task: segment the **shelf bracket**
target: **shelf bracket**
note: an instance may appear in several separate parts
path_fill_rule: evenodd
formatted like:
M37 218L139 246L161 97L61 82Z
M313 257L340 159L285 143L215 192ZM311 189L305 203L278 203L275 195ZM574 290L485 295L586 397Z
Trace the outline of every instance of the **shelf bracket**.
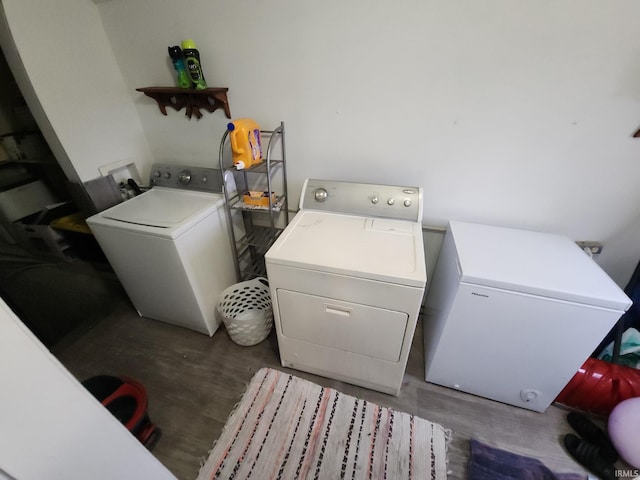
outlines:
M195 115L198 120L202 117L201 109L212 113L218 109L223 109L227 118L231 118L230 110L227 98L228 88L208 88L201 90L184 89L177 87L145 87L136 89L136 90L155 100L162 114L167 115L166 107L170 107L178 111L186 107L185 116L189 118Z

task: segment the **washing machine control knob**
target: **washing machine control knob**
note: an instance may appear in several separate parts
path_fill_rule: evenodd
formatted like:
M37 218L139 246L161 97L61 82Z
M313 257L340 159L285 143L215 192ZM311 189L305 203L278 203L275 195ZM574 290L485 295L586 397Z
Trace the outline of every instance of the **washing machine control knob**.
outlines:
M171 174L170 172L166 172L164 175L164 176L166 179L170 179L171 178Z
M187 170L183 170L179 175L178 180L184 185L186 185L190 183L191 179L191 173Z
M153 175L155 176L153 177L159 177L161 176L161 172L158 170L156 170Z
M395 199L392 197L387 200L387 204L391 206L395 204Z
M314 197L317 202L325 202L328 197L328 193L326 189L321 187L314 191Z
M372 204L376 204L380 201L379 200L378 196L375 195L371 197L370 200Z
M411 199L408 198L404 200L403 204L405 207L409 207L413 204L412 203Z

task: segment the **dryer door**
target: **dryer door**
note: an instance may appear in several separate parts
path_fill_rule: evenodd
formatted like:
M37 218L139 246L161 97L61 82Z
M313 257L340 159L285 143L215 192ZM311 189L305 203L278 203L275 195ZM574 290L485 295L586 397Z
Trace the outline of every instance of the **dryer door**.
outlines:
M405 313L317 296L279 289L277 293L282 332L283 335L294 339L392 362L399 360L408 319L408 315Z

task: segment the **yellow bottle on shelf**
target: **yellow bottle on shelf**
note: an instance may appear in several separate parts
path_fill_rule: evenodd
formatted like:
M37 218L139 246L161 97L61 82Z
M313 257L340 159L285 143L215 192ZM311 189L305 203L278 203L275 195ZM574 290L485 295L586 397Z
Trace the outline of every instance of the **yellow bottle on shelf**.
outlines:
M231 121L227 127L229 131L233 164L238 170L248 168L254 165L262 162L262 151L260 131L259 125L253 120L249 118L242 118Z

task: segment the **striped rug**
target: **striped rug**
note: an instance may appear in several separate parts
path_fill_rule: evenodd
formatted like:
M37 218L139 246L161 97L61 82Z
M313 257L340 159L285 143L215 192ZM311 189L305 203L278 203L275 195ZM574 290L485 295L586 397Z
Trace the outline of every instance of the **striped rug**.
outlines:
M439 425L420 418L353 397L276 370L264 368L257 372L250 383L240 403L228 419L221 435L199 473L198 480L225 479L319 479L390 479L441 480L446 478L447 440L451 433Z

